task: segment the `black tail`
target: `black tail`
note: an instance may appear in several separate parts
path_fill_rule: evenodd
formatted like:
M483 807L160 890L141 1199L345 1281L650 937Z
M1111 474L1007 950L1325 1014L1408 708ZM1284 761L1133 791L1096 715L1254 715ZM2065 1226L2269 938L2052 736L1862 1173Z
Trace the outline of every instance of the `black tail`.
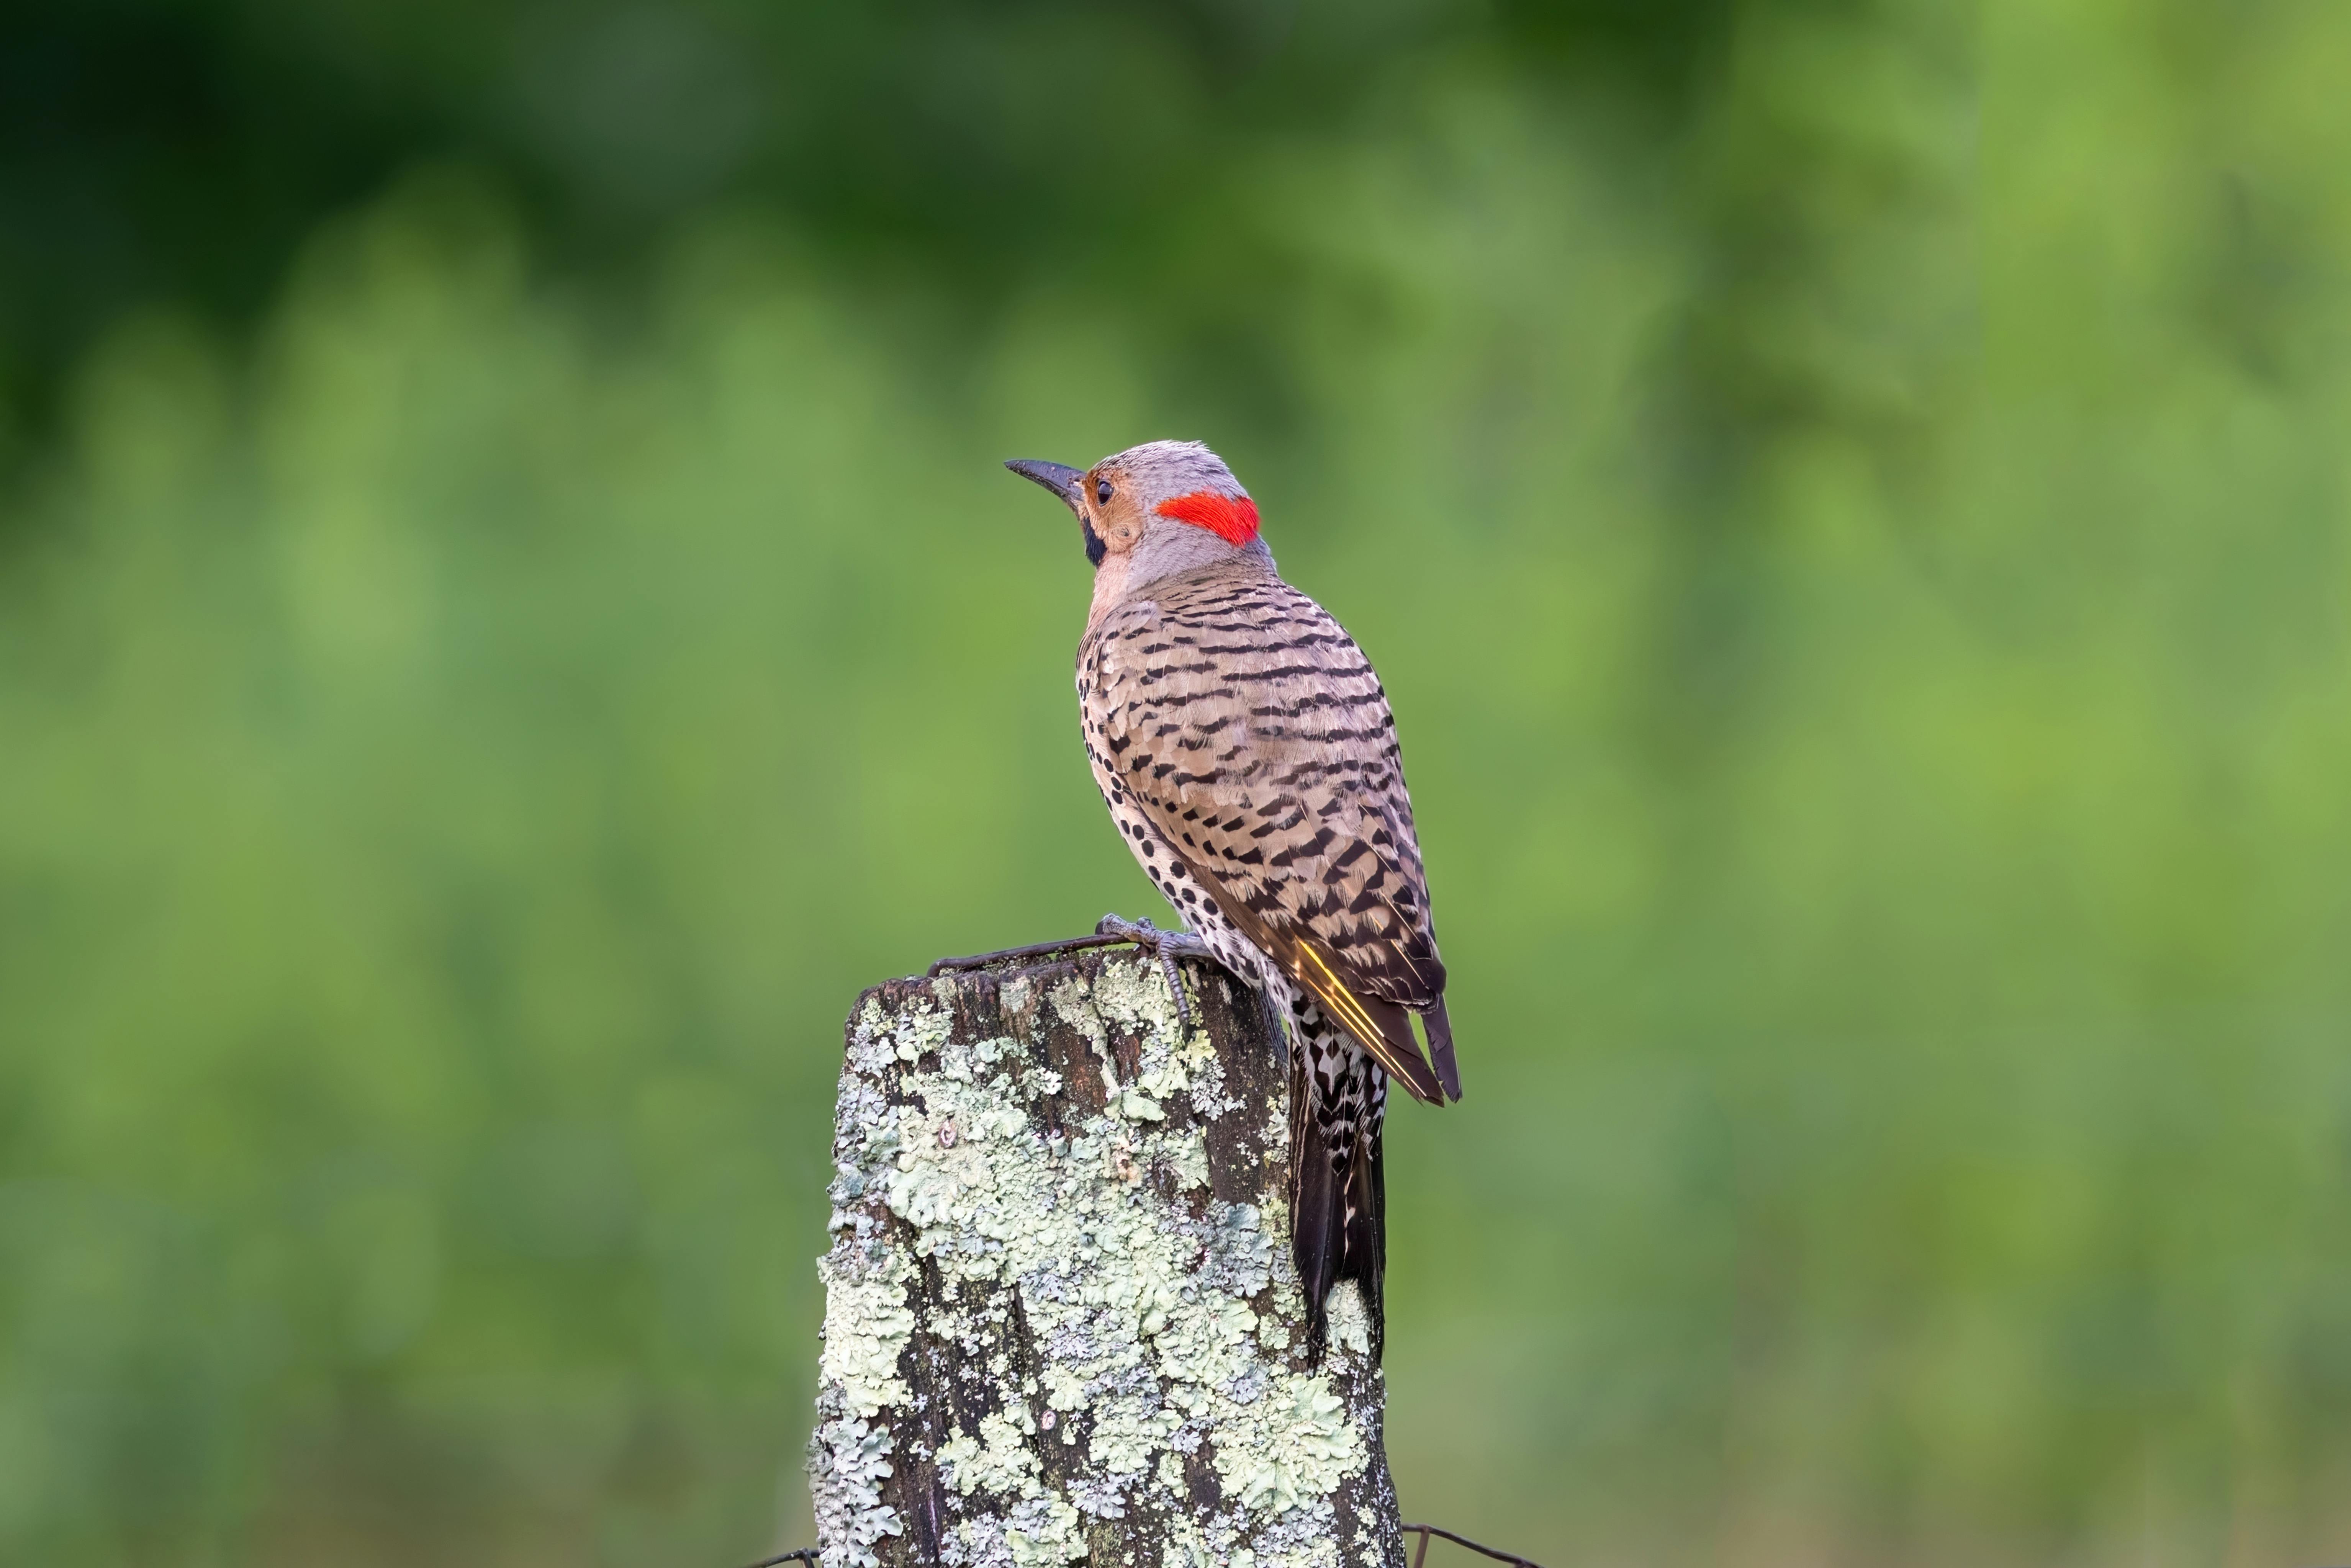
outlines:
M1293 1255L1308 1314L1310 1366L1322 1365L1327 1343L1326 1298L1341 1280L1356 1280L1368 1319L1372 1354L1376 1363L1384 1349L1384 1193L1381 1120L1374 1106L1337 1147L1315 1114L1302 1052L1292 1052L1290 1127Z
M1431 1061L1440 1085L1447 1097L1456 1103L1461 1099L1462 1094L1448 1016L1441 993L1423 1016L1424 1028L1428 1040Z

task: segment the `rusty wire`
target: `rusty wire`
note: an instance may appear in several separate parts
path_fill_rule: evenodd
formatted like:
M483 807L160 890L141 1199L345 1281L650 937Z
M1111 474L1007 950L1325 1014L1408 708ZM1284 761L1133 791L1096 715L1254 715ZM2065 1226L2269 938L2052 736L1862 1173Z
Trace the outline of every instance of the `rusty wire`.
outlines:
M1075 938L1032 944L969 956L943 958L934 962L926 972L926 978L935 978L945 973L966 971L1021 959L1047 956L1061 952L1117 944L1133 940L1128 936L1097 933Z
M1432 1538L1441 1538L1494 1561L1512 1564L1516 1568L1541 1568L1531 1560L1485 1546L1458 1534L1436 1526L1421 1523L1405 1523L1399 1527L1402 1533L1419 1536L1419 1543L1412 1560L1412 1568L1424 1568ZM778 1568L781 1564L791 1563L815 1563L819 1558L819 1550L811 1548L794 1551L751 1564L748 1568Z
M1417 1534L1420 1538L1419 1546L1413 1558L1412 1568L1423 1568L1432 1538L1442 1538L1494 1561L1513 1564L1517 1568L1541 1568L1531 1560L1485 1546L1458 1534L1436 1526L1419 1523L1403 1523L1399 1528L1404 1534Z

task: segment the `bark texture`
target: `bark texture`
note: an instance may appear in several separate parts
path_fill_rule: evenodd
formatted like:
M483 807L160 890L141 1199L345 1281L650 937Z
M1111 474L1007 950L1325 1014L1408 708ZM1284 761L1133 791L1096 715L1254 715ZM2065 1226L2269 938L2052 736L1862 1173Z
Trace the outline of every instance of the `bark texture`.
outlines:
M837 1110L831 1247L820 1264L829 1296L810 1477L824 1563L830 1566L1068 1564L1402 1567L1405 1557L1381 1438L1383 1384L1352 1282L1332 1298L1330 1354L1320 1371L1306 1367L1306 1317L1288 1253L1289 1071L1259 997L1212 966L1186 966L1195 1028L1184 1035L1161 970L1136 952L1102 950L875 987L851 1016Z

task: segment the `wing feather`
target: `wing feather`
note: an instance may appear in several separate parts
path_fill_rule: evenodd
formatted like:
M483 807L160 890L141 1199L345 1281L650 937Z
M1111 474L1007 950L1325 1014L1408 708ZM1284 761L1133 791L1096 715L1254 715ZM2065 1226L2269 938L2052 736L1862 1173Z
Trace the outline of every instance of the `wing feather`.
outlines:
M1375 674L1348 634L1313 601L1270 575L1208 572L1165 586L1107 616L1081 655L1090 751L1104 792L1123 794L1229 919L1418 1098L1439 1101L1460 1091L1441 1007L1446 977L1429 921L1426 883L1390 710ZM1409 1020L1419 1012L1428 1024L1437 1069L1423 1059Z

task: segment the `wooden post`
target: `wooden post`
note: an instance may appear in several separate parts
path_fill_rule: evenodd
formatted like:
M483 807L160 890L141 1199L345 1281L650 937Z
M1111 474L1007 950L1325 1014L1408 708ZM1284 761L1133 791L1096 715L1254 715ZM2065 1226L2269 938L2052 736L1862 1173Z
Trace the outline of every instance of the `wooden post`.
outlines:
M1353 1283L1333 1297L1326 1364L1310 1372L1285 1210L1290 1073L1258 996L1211 965L1185 966L1194 1028L1185 1038L1161 968L1134 950L1096 949L883 984L865 993L850 1020L837 1109L831 1248L820 1264L828 1293L811 1480L823 1563L829 1566L1096 1564L1290 1568L1404 1564L1394 1491L1381 1446L1383 1386Z

